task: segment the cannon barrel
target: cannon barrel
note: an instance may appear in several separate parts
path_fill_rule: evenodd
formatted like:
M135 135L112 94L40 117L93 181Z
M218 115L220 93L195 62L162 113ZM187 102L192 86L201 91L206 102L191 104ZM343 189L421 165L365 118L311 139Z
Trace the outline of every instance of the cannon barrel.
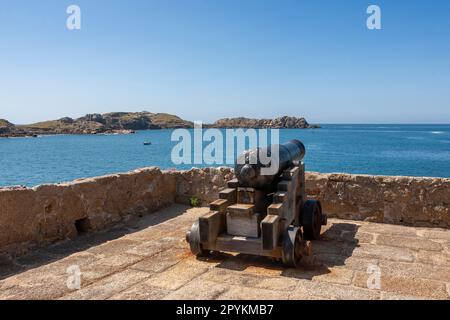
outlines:
M304 144L300 141L295 139L283 144L270 146L264 148L260 148L244 152L238 159L235 165L235 174L241 187L250 187L260 189L270 187L273 182L278 178L281 172L289 168L295 161L300 161L304 158L306 150ZM275 146L278 146L279 153L278 160L278 166L271 170L270 169L270 174L263 174L260 169L270 167L275 164L272 159L271 163L263 164L268 161L261 161L260 156L273 158L272 151L276 150Z

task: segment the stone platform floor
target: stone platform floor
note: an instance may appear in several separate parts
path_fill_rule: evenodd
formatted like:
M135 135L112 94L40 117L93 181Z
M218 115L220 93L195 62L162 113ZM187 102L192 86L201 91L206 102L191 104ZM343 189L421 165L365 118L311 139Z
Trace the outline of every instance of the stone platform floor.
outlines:
M409 227L331 219L323 232L321 240L313 243L314 257L300 269L287 269L281 263L266 258L237 254L215 254L208 258L196 258L191 255L185 240L185 233L195 219L209 211L204 208L192 208L176 205L151 215L136 219L106 232L83 235L74 240L56 244L12 261L0 261L0 299L256 299L260 300L269 299L450 299L450 230ZM81 289L69 289L73 275L67 269L81 271Z

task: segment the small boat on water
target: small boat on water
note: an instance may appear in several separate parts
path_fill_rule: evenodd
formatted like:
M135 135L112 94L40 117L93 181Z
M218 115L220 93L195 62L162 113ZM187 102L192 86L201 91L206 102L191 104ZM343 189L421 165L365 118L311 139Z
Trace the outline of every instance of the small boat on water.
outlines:
M144 144L143 142L144 146L152 145L152 143L150 142L144 142Z

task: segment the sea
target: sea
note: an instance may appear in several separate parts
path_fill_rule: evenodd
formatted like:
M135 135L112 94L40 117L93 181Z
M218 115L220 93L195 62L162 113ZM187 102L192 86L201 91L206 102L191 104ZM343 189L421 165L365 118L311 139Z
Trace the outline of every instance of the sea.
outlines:
M189 169L193 167L222 166L227 164L175 164L172 160L171 154L174 147L178 142L171 139L174 130L149 130L130 135L52 135L33 138L0 138L0 186L35 186L40 184L66 182L76 179L129 171L142 167L157 166L163 169ZM307 170L325 173L343 173L450 178L450 125L392 125L374 124L370 125L354 124L328 124L319 129L284 129L279 131L280 142L285 142L291 139L299 139L306 145L305 165ZM150 141L150 145L143 144Z

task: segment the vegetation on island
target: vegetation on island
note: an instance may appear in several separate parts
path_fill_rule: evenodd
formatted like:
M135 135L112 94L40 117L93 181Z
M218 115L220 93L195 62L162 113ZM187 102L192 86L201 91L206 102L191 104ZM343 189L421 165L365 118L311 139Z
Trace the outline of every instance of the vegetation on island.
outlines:
M101 114L88 114L82 117L75 119L68 117L25 125L15 125L4 119L0 119L0 137L11 137L34 136L52 134L128 134L133 133L137 130L150 130L184 128L193 128L193 122L184 120L177 116L165 113L153 113L145 111L141 112L116 112ZM218 128L317 128L318 126L309 124L304 118L290 117L285 116L279 118L271 119L228 118L219 120L212 124L208 124L203 127Z

